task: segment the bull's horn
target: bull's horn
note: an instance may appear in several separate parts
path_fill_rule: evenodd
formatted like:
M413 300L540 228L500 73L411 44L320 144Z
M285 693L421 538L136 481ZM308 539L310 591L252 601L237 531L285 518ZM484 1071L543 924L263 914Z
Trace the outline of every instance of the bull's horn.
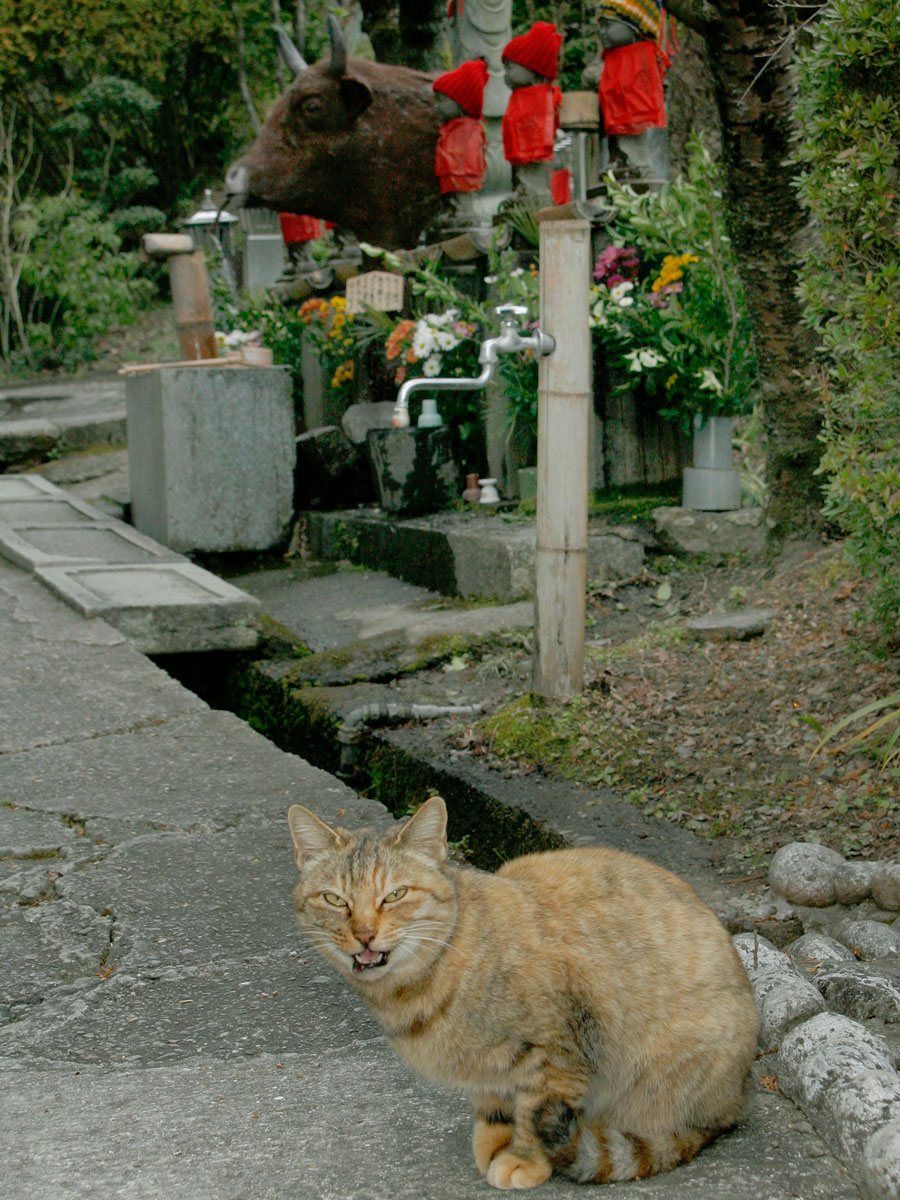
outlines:
M337 19L333 14L328 14L328 23L332 52L331 61L327 71L330 76L340 79L346 74L347 49L343 31Z
M294 78L308 69L308 65L288 35L280 25L274 24L272 28L276 38L278 50L286 67Z

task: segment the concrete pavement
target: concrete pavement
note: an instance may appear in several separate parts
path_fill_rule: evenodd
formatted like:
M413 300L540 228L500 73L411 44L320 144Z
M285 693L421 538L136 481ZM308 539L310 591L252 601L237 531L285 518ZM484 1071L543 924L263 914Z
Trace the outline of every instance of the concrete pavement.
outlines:
M87 619L63 604L24 570L0 560L0 654L5 665L0 746L0 1132L4 1196L14 1200L91 1196L185 1200L265 1200L291 1196L319 1200L473 1200L494 1194L476 1173L469 1151L469 1119L465 1103L414 1078L393 1056L368 1014L306 947L294 925L290 894L294 872L284 814L289 803L302 801L331 821L385 822L387 813L297 757L281 752L232 715L210 710L99 619ZM662 1200L848 1200L859 1193L796 1108L778 1094L759 1087L748 1122L685 1168L624 1190ZM553 1181L543 1195L584 1196L577 1186Z
M52 1200L92 1196L178 1200L483 1200L496 1194L478 1176L469 1152L470 1119L464 1102L413 1077L394 1057L365 1009L305 945L294 924L291 896L294 872L284 811L297 801L342 824L390 822L386 811L298 757L282 752L235 717L209 707L162 671L111 625L67 606L26 570L0 558L0 1060L0 1157L4 1200ZM676 1172L617 1190L654 1200L847 1200L861 1193L799 1111L776 1091L759 1086L746 1122ZM553 1180L539 1194L575 1200L585 1189ZM52 409L33 419L20 403L8 421L52 420ZM344 619L330 596L324 599L337 621ZM620 845L632 836L618 821Z

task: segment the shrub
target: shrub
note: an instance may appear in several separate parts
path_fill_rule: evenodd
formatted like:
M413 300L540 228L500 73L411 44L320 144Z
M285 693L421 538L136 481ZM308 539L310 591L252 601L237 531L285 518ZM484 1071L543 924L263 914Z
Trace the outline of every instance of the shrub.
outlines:
M801 292L807 320L821 335L823 358L821 381L824 410L823 453L820 470L825 475L826 511L843 528L860 569L876 583L867 615L874 620L877 639L887 646L900 640L897 616L900 605L900 264L897 253L900 206L898 166L900 142L900 5L893 0L831 0L822 9L801 58L800 142L797 155L802 171L798 184L800 198L815 218L817 235L803 273Z
M31 224L30 252L22 271L20 290L31 355L36 366L48 368L77 365L91 357L93 344L117 325L129 323L154 290L152 280L138 275L139 261L137 253L124 253L112 219L103 217L98 209L73 193L61 193L23 206L15 220Z

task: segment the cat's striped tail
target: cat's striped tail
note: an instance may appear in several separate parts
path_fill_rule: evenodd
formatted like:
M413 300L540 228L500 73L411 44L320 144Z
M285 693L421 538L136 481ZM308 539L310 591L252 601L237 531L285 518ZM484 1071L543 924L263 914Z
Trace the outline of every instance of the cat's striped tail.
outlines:
M690 1161L719 1130L709 1129L688 1129L665 1134L644 1137L610 1127L601 1120L587 1122L565 1104L557 1104L542 1114L538 1123L538 1131L544 1149L555 1171L579 1183L604 1183L642 1178L671 1169L680 1163Z

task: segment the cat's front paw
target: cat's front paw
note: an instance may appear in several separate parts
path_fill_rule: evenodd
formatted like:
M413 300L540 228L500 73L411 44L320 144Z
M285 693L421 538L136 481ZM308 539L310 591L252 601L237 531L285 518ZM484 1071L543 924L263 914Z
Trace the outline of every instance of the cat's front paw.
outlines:
M513 1130L513 1124L500 1121L493 1121L489 1122L482 1119L477 1119L474 1126L472 1144L474 1158L477 1165L482 1174L486 1174L492 1161L497 1154L508 1146L512 1138Z
M532 1160L523 1158L511 1152L503 1151L495 1156L487 1171L487 1182L493 1186L502 1189L525 1189L535 1187L549 1179L552 1172L550 1164L544 1159Z

